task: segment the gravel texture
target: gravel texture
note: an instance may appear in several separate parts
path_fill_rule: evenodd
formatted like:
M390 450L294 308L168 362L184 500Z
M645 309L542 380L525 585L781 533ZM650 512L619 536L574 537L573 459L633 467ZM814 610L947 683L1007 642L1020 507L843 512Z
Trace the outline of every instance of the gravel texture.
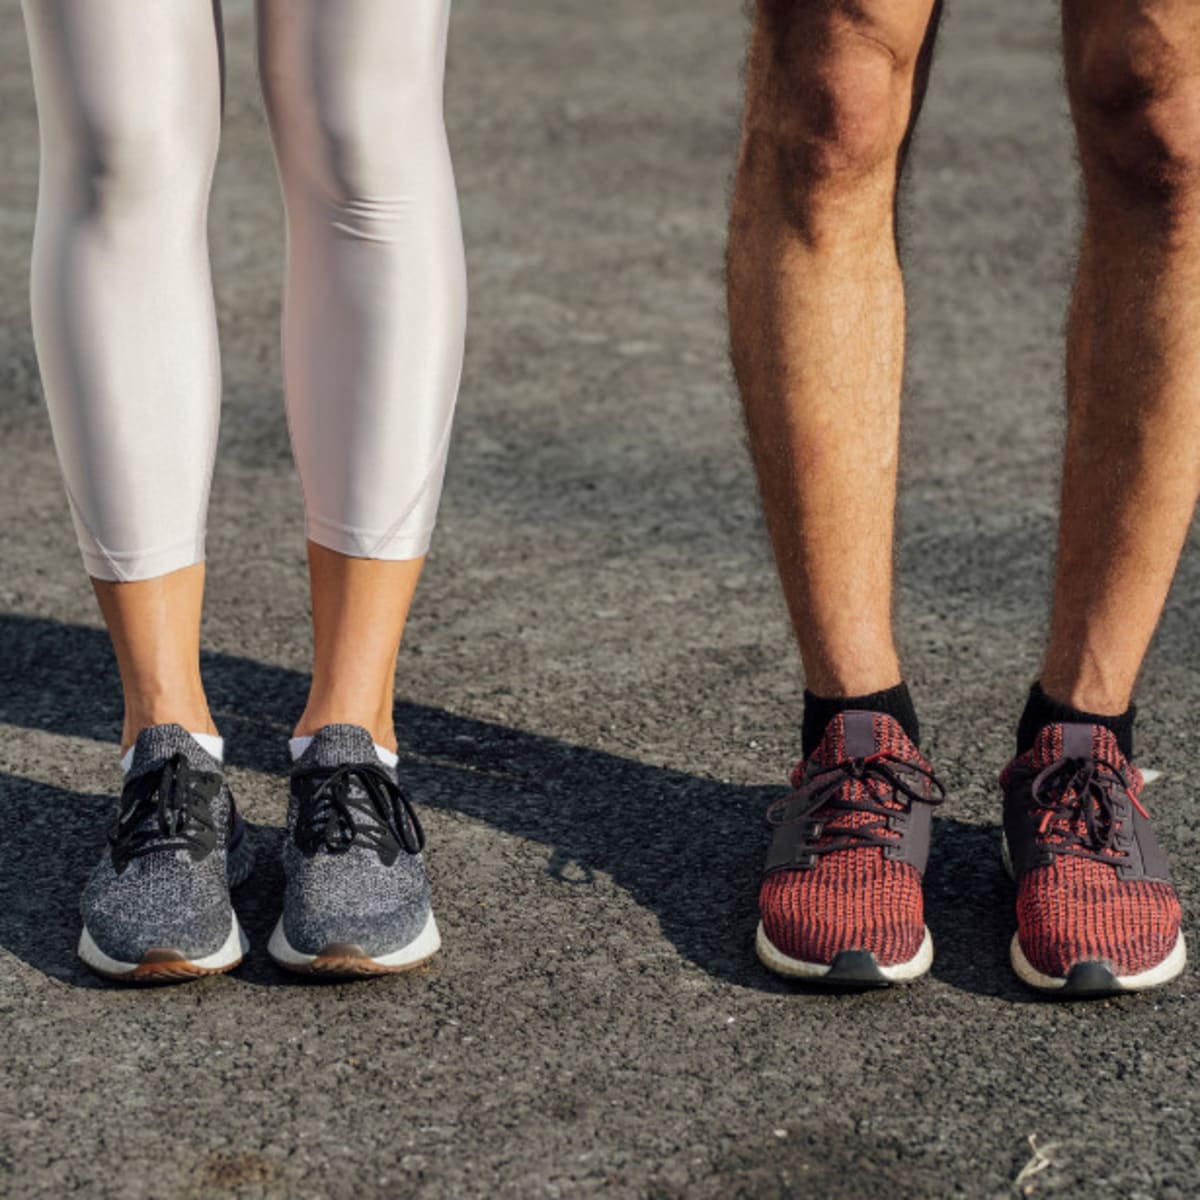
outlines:
M288 732L303 703L309 654L301 515L284 422L277 356L281 235L279 199L253 72L251 5L227 0L230 88L212 225L227 390L211 523L205 669L238 795L261 851L254 879L236 898L254 949L236 974L174 989L118 991L74 961L79 891L103 841L121 715L114 667L76 551L37 382L25 286L38 157L26 51L15 3L0 40L0 1029L0 1190L6 1197L546 1196L716 1197L1009 1196L1037 1141L1049 1165L1021 1181L1030 1196L1183 1197L1196 1194L1200 1012L1196 972L1156 994L1095 1004L1044 1004L1009 975L1013 894L999 864L997 775L1039 653L1049 581L1061 430L1061 332L1077 219L1077 184L1060 75L1056 7L1031 0L958 0L947 19L904 205L911 325L897 621L929 753L951 789L935 825L927 904L938 953L931 978L907 990L847 997L808 993L767 975L751 949L763 810L799 749L799 675L757 510L726 360L722 291L723 228L737 128L745 19L729 0L455 2L447 106L468 242L472 308L466 375L441 524L405 644L398 697L403 776L421 806L444 954L415 976L337 986L300 983L272 967L264 947L279 910ZM1190 600L1200 593L1200 553L1185 561L1140 688L1139 762L1165 772L1148 792L1189 915L1200 910L1194 707L1200 688Z

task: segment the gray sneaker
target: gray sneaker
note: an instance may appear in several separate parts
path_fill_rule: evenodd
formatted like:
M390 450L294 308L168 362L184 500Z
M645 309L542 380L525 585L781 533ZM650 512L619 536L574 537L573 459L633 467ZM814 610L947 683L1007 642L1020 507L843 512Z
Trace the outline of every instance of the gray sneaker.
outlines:
M241 962L248 944L231 905L230 888L248 877L253 864L253 851L220 766L180 725L164 724L141 731L108 837L109 846L84 889L81 904L83 927L77 953L91 969L108 978L137 983L175 982L230 970Z
M430 959L441 946L421 853L425 838L414 810L401 789L395 769L380 763L370 732L358 726L337 724L323 727L293 766L288 811L288 828L283 854L286 885L283 913L270 939L268 951L277 964L291 971L328 975L369 976L409 970Z

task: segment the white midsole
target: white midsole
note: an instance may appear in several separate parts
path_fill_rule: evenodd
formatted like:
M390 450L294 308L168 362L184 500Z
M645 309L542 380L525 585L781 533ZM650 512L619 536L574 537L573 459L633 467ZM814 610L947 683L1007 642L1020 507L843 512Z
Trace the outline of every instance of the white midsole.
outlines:
M811 963L784 955L770 941L760 920L756 934L756 950L759 958L768 968L782 975L799 978L819 978L828 974L832 964ZM888 966L876 964L883 979L895 982L905 981L922 975L930 969L933 957L933 945L930 931L925 926L923 939L917 954L908 961Z
M204 970L217 970L233 966L244 957L250 946L234 912L231 916L230 931L225 941L217 951L204 957L186 960L188 965ZM100 950L85 925L82 930L78 947L78 956L89 966L106 975L131 975L141 964L115 960Z
M1137 991L1157 986L1174 978L1185 968L1187 957L1184 936L1181 931L1170 953L1158 965L1141 972L1126 976L1114 975L1115 984L1123 991ZM1021 947L1018 934L1014 934L1010 947L1010 958L1014 970L1021 980L1031 986L1043 990L1060 990L1067 984L1067 978L1049 976L1037 970L1028 960Z
M420 962L436 953L441 945L440 935L433 913L430 912L425 925L415 938L404 947L383 955L366 957L365 961L384 967L398 967ZM301 966L311 965L320 955L303 953L296 950L289 944L284 928L284 922L281 915L272 933L267 950L273 959L282 965Z

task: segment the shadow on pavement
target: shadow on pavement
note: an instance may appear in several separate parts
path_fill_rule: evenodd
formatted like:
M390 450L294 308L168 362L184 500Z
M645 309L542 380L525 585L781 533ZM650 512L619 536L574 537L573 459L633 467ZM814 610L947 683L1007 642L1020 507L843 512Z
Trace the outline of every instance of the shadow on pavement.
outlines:
M1001 997L1011 1001L1045 1003L1018 982L1009 965L1008 947L1015 928L1015 892L1000 860L1000 827L934 817L930 861L925 880L926 920L934 938L935 954L931 975L943 983L973 994Z
M758 872L765 841L761 813L779 788L722 783L420 705L401 703L396 712L406 779L420 804L457 813L552 848L547 870L561 882L586 884L595 871L607 875L659 920L663 934L679 952L714 977L745 987L777 992L800 990L762 969L753 952ZM83 986L100 986L75 959L79 892L103 845L111 798L63 791L42 781L0 774L5 829L0 836L0 944L45 974ZM119 680L104 631L19 615L0 615L0 723L99 740L116 740L120 721ZM1028 996L1008 975L1007 942L1011 934L1012 892L999 864L996 830L939 817L927 885L927 917L937 946L933 976L959 989L1017 999ZM204 674L213 705L231 731L227 756L233 765L281 773L287 767L281 715L301 710L308 682L305 674L222 654L204 655ZM252 881L235 894L235 904L255 948L264 946L278 912L282 883L278 854L281 830L251 825L258 857ZM238 975L254 983L279 983L285 977L255 952Z

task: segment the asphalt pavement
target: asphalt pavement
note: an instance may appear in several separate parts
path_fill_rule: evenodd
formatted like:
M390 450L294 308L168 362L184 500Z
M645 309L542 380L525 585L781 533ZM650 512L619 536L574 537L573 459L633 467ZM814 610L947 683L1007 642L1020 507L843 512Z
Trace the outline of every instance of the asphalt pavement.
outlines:
M27 268L36 185L36 125L18 5L6 0L0 74L0 1193L7 1197L775 1197L980 1196L1190 1197L1197 1193L1200 971L1142 998L1047 1004L1018 986L1006 965L1014 896L999 862L997 775L1038 659L1049 587L1061 428L1061 335L1079 207L1053 6L1034 0L960 0L949 9L904 200L910 331L897 618L926 748L951 790L938 817L926 895L937 954L931 977L905 990L838 997L790 986L759 967L752 949L763 812L798 751L800 677L763 534L727 364L722 295L723 228L736 140L745 18L730 0L455 2L446 102L468 245L472 305L467 365L441 523L402 654L397 710L405 776L422 810L444 954L422 973L372 983L304 984L275 970L264 951L279 905L286 735L303 702L309 658L302 525L277 366L281 232L279 197L254 75L251 4L227 0L229 93L211 227L224 356L225 404L211 519L205 673L260 859L236 900L254 949L235 974L173 989L122 991L91 977L75 959L78 892L104 841L121 715L115 671L76 550L37 380L27 309ZM1164 772L1146 796L1171 854L1191 930L1200 904L1195 598L1200 596L1200 552L1190 547L1144 673L1138 759Z

